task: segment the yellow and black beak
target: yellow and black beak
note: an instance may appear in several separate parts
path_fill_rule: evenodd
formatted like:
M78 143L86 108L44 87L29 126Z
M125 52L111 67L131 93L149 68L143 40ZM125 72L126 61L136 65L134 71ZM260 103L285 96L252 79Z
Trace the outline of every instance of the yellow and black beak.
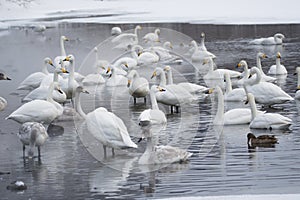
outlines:
M268 57L265 53L264 55L263 53L262 58L268 58Z
M50 65L54 67L55 67L52 61L51 60L47 63Z
M112 70L110 69L112 68L108 67L106 73L107 74Z
M252 76L252 75L251 73L248 77L249 80Z
M208 59L204 59L202 65L204 65L208 63Z
M125 63L124 65L127 69L129 67L128 64L129 63Z
M61 68L62 73L70 73L65 69L67 68L62 67L64 68Z
M157 87L160 92L163 92L167 90L163 88L158 86L159 87Z
M62 61L70 61L70 57L68 56Z
M156 71L154 71L151 77L151 79L157 76L157 75Z
M132 80L128 80L127 87L130 87L131 81Z
M204 93L208 94L212 94L214 92L214 88L211 88L209 89Z
M237 68L241 67L243 65L240 63L238 63L236 67Z
M281 54L279 53L277 53L277 58L281 58Z

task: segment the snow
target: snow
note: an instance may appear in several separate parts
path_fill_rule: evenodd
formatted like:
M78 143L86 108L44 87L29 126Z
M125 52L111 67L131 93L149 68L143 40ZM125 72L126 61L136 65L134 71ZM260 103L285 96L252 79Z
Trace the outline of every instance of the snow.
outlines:
M194 0L122 0L26 0L0 0L0 30L7 28L7 25L24 24L37 20L45 22L53 21L57 23L61 22L108 23L127 23L162 22L182 22L202 24L255 24L300 23L300 13L298 10L300 4L298 0L288 0L284 2L277 0L268 0L264 1L258 0L254 0L244 3L239 0L227 0L225 1L215 0L204 1Z
M300 194L263 194L261 195L238 195L220 196L209 196L185 197L181 197L175 198L173 197L170 199L175 200L291 200L300 199ZM165 199L163 200L167 200L169 199Z

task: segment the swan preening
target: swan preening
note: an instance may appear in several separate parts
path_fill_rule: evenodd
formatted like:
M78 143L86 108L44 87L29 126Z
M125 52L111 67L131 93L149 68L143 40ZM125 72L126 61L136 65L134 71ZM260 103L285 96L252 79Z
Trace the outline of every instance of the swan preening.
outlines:
M283 39L286 37L284 35L280 33L276 33L273 37L264 38L254 39L254 40L250 42L250 44L261 45L281 45L283 43Z
M18 134L19 138L23 145L23 157L25 157L25 146L29 146L28 155L29 158L32 158L34 155L34 147L37 147L38 149L38 157L41 157L40 148L45 142L48 137L48 136L47 132L45 128L41 123L35 122L27 122L23 124L22 124L20 128L19 127L19 132Z
M131 139L129 135L126 127L123 121L117 116L113 113L108 111L104 107L100 107L91 112L87 114L84 113L81 107L80 97L80 93L88 93L82 86L78 86L76 89L75 102L75 106L77 111L85 120L89 133L103 144L104 152L105 157L106 155L106 147L112 147L112 153L114 156L114 148L120 149L127 148L137 148L137 146Z

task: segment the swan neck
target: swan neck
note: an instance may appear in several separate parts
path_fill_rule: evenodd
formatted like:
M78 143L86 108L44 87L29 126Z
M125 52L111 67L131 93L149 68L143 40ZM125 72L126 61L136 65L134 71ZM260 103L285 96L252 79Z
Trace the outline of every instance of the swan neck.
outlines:
M160 81L159 85L162 87L166 87L166 77L163 71L162 71L159 76Z
M229 76L230 75L225 75L226 87L226 93L228 93L232 91L232 85L231 80Z
M44 74L48 75L49 73L48 69L47 68L47 64L46 62L43 66L42 71Z
M155 92L151 90L150 91L150 97L151 105L153 110L159 110L158 104L156 98Z
M138 60L138 56L135 50L135 49L131 51L131 56L136 60Z
M70 72L69 73L68 86L70 90L70 87L72 87L71 83L72 84L74 80L74 64L75 66L74 59L71 63L70 61Z
M53 76L53 82L58 82L58 74L56 70L55 69Z
M261 71L262 71L261 59L258 55L256 61L257 68Z
M167 83L168 85L173 84L173 80L172 73L171 69L167 71L167 78L168 82Z
M83 111L81 106L80 93L77 92L75 96L75 109L85 120L87 116L86 115Z
M281 65L280 60L280 58L276 58L276 73L278 73Z
M260 72L259 69L256 69L256 73L255 71L256 75L255 84L258 84L261 80L262 77Z
M54 84L52 84L54 83L50 84L47 95L47 101L52 102L50 103L54 102L53 98Z
M257 110L255 100L254 98L250 98L249 101L251 109L251 111L252 121L257 115Z
M217 112L214 120L214 124L218 124L223 123L224 109L224 99L223 94L221 89L219 88L217 92L218 101Z
M66 56L66 53L64 45L64 41L61 37L60 43L61 51L61 56Z
M300 86L300 73L297 73L297 86Z

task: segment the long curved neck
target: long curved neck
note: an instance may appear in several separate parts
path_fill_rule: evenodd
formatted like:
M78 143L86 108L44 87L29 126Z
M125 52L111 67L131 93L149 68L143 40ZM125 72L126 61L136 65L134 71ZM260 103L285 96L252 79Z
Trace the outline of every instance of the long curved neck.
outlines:
M243 71L244 75L243 80L247 80L249 76L249 71L247 63L246 63L242 66L244 66L244 73Z
M60 41L61 52L61 56L66 56L66 50L65 52L64 41L62 37Z
M150 97L151 105L153 110L159 110L158 104L156 98L155 92L152 90L150 90Z
M74 62L74 59L71 63L70 61L70 69L68 83L68 88L70 88L68 89L73 88L74 76L75 69L74 71L75 60Z
M49 72L47 68L47 63L44 63L42 70L43 73L47 75L49 74Z
M279 70L281 65L280 60L280 58L276 58L276 73L279 73Z
M160 81L159 85L163 87L167 86L166 85L166 77L162 69L159 76Z
M254 82L256 84L258 84L260 82L262 77L260 72L259 69L255 69L256 78Z
M250 108L251 106L251 111L252 121L257 115L257 110L256 106L255 99L251 97L250 99L249 97Z
M225 74L226 88L226 93L228 93L232 91L232 85L231 80L229 74Z
M214 71L213 60L211 58L207 58L210 60L208 62L209 72L213 72Z
M168 85L173 84L172 70L170 69L171 70L167 70L167 81L168 79L167 83Z
M53 98L51 97L53 97L54 85L55 84L50 84L47 95L47 101L51 102L52 104L54 102Z
M55 69L53 76L53 82L58 82L58 73Z
M223 123L224 111L224 99L222 91L220 88L217 88L218 103L217 112L214 120L214 124L221 124Z
M205 43L205 37L202 36L201 38L200 45L203 50L206 50Z
M262 72L262 70L261 59L259 55L257 55L256 60L256 64L258 69Z
M297 73L297 87L300 86L300 71L298 72Z
M131 51L131 55L136 61L138 58L138 56L136 52L136 49L134 49Z
M80 93L76 92L75 97L75 109L85 120L87 116L83 111L81 106Z

